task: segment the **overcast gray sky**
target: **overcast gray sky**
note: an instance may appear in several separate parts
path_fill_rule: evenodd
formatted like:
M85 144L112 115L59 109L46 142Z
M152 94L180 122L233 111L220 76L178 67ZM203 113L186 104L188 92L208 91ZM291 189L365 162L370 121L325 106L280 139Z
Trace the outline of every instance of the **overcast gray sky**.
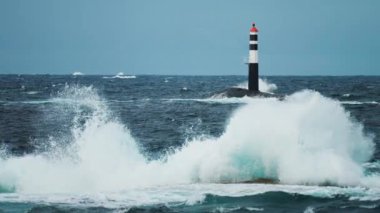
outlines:
M118 72L129 74L212 75L244 75L248 72L244 61L248 54L248 36L251 22L255 21L259 29L260 72L264 75L380 75L380 1L376 0L225 0L32 0L0 0L0 73L35 73L68 74L78 71L88 74L114 74Z

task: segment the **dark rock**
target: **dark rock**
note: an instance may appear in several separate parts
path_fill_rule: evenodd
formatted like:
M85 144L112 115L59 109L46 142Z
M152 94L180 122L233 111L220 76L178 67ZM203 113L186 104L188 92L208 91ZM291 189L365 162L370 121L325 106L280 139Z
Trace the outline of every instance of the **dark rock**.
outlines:
M259 91L251 91L247 89L243 88L239 88L231 87L233 88L229 88L221 92L214 95L212 96L215 98L226 98L235 97L239 98L247 96L250 97L280 97L273 94Z

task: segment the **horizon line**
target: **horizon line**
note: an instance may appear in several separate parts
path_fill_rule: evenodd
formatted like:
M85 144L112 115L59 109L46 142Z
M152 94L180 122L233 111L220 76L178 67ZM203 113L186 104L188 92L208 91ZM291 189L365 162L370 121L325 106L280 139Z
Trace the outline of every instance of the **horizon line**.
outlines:
M306 75L290 74L278 74L274 75L261 75L258 77L356 77L360 76L367 77L371 77L375 76L376 77L380 77L380 74L353 74L337 75L329 74L325 75L317 74ZM12 73L0 73L0 75L22 75L26 76L39 75L44 76L42 75L48 76L46 75L57 76L115 76L118 74L101 74L97 73L95 74L91 74L73 75L73 73L61 74L39 73L16 73L18 74ZM209 74L205 75L199 74L123 74L126 76L184 76L182 77L190 76L188 77L195 76L202 76L206 77L221 76L246 76L248 75L232 74L225 74L217 75Z

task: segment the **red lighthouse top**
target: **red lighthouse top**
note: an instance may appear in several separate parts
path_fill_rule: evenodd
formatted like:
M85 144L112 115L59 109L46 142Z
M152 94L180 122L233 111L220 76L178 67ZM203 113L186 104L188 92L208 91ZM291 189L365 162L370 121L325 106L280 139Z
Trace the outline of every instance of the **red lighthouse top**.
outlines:
M255 23L252 23L252 29L251 27L250 32L258 32L258 30L255 26Z

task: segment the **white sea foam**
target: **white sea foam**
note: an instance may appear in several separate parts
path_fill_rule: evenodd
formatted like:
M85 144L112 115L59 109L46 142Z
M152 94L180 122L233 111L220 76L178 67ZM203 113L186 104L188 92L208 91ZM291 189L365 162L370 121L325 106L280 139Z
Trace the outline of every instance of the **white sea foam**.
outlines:
M14 193L0 194L0 202L30 202L40 204L61 204L80 206L102 206L108 208L117 208L129 206L136 206L160 204L164 203L174 205L184 204L189 205L195 205L204 202L207 194L219 196L238 197L259 195L268 192L283 192L291 194L299 194L324 198L332 198L338 195L352 196L350 200L373 200L380 199L380 191L361 187L329 187L313 186L291 185L244 184L212 184L195 184L169 185L150 187L131 188L127 190L115 192L79 193L51 193L47 194L39 193Z
M190 165L183 164L177 171L184 170L189 172L188 176L193 176L205 182L232 181L241 181L248 180L254 177L258 178L265 177L277 178L283 183L294 183L319 184L327 182L335 184L350 185L359 184L363 173L360 164L371 158L373 147L372 141L362 133L362 126L353 122L338 102L324 97L315 92L305 91L289 96L283 102L275 99L255 99L247 105L237 110L230 120L225 132L220 138L207 141L194 141L172 156L169 156L168 164L175 162L185 162ZM207 162L201 161L207 158Z
M69 146L59 146L47 153L17 157L3 156L0 162L0 188L18 193L10 196L0 194L0 200L46 199L45 194L59 193L51 202L69 197L67 202L72 202L72 194L91 194L92 199L99 199L102 203L106 199L127 202L150 204L174 201L179 202L195 202L198 195L201 199L203 195L208 193L220 195L237 196L248 195L273 190L294 191L298 193L326 196L354 191L357 199L380 198L380 179L376 176L365 177L362 165L371 158L374 147L372 139L364 134L362 125L354 122L338 101L332 100L312 91L302 91L289 96L282 101L272 99L252 98L247 104L236 110L230 119L222 137L190 141L182 148L169 155L163 160L148 161L139 151L138 144L124 125L111 116L107 106L92 87L66 87L56 98L73 100L62 106L76 111L77 115L72 124L72 134L68 138L72 140ZM272 178L280 180L281 185L233 184L215 184L219 183L247 181L255 178ZM300 184L317 185L327 183L352 187L345 188L337 187L296 186ZM84 117L80 109L84 106L92 111ZM84 124L78 121L85 118ZM95 195L101 191L100 198ZM290 186L281 184L295 184Z
M304 212L305 213L314 213L314 211L315 213L314 208L309 206L310 207L307 207Z
M277 88L276 84L271 83L265 79L261 79L260 77L259 82L259 88L261 92L272 93L277 90ZM248 81L241 83L235 86L235 87L240 88L248 89Z
M345 94L343 94L342 97L348 97L353 96L351 94L347 93Z
M40 93L40 91L29 91L25 93L29 95L34 95Z
M117 73L115 76L109 77L110 76L106 76L102 77L105 79L115 79L113 78L120 79L134 79L137 77L134 75L126 75L122 72Z
M342 104L349 105L356 105L371 104L376 105L380 104L380 103L379 103L375 101L362 101L364 102L360 101L341 101Z
M71 75L76 76L80 76L85 75L81 72L73 72L73 74Z

